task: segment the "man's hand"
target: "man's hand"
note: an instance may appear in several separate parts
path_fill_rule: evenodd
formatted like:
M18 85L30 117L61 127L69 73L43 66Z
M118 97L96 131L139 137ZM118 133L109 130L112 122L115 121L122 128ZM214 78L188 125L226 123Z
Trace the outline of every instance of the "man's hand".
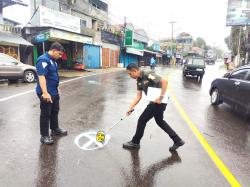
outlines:
M163 97L159 97L153 102L157 104L161 104L162 102Z
M41 97L42 97L42 99L46 101L47 102L48 102L52 103L52 99L50 94L48 93L43 93Z
M128 116L135 110L133 109L129 109L126 113L127 117Z
M61 95L61 91L58 86L58 93L59 97Z

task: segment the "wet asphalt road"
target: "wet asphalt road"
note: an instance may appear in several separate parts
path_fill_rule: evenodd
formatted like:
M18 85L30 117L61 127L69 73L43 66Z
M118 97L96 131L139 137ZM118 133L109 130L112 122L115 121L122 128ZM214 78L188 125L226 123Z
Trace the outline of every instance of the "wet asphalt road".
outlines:
M82 133L102 129L106 129L111 126L123 116L136 93L136 87L135 80L129 78L125 71L112 73L108 73L82 78L61 84L61 107L59 120L61 127L68 130L68 136L55 139L55 144L51 146L40 145L39 137L39 101L34 92L28 90L34 89L34 84L28 85L19 84L9 85L0 85L0 159L1 163L0 172L0 186L42 186L46 187L53 186L66 187L91 186L96 187L139 186L144 187L163 186L192 187L231 186L211 159L187 124L171 98L168 105L164 116L166 120L187 143L176 152L171 154L168 149L172 144L171 139L156 125L153 119L147 125L141 144L141 149L137 151L130 151L122 149L122 143L130 140L135 130L137 119L147 104L144 98L137 106L133 114L123 121L110 132L111 139L103 148L91 151L85 151L78 148L74 143L75 137ZM212 80L216 77L222 76L224 72L218 65L208 66L202 83L193 78L184 79L180 68L159 67L155 70L160 74L168 77L171 90L180 104L197 128L219 157L242 186L250 186L250 130L249 121L225 104L215 107L211 106L208 91ZM25 91L25 94L5 100L2 99ZM88 138L82 138L78 144L82 145L87 142Z

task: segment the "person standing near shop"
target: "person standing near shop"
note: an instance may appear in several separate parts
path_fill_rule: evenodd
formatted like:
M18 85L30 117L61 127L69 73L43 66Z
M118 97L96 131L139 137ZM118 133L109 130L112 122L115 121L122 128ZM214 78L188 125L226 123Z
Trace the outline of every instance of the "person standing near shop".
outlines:
M60 99L58 87L59 85L58 66L56 62L58 60L62 57L64 50L63 46L59 43L55 41L50 47L49 51L42 55L38 58L36 66L38 78L36 92L40 100L40 107L41 111L40 116L40 131L41 137L40 139L41 143L49 145L54 143L52 136L59 135L67 135L67 131L60 128L58 124L59 102ZM49 134L49 127L51 130L51 136Z
M156 62L155 57L152 56L150 60L150 66L152 70L154 70L156 65Z
M158 126L167 133L174 143L169 149L170 151L174 151L181 146L185 144L185 143L176 133L163 118L163 115L166 108L167 104L162 103L163 98L167 88L167 80L156 74L152 71L145 71L139 70L139 68L136 64L132 63L127 66L127 72L130 76L132 78L137 80L137 96L132 102L126 114L129 115L134 107L138 104L142 97L142 90L147 96L148 87L161 88L161 93L157 99L153 102L149 103L144 111L141 115L138 120L136 132L131 141L123 144L123 148L130 149L140 149L140 141L143 136L146 125L149 120L154 117L155 120Z

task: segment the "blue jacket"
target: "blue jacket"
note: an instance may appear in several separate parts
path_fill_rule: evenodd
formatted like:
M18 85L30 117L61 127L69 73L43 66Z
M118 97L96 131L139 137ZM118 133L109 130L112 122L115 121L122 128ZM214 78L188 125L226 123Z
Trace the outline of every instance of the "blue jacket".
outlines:
M38 76L42 75L45 76L47 88L48 93L52 96L54 96L58 95L59 78L58 71L58 67L56 62L52 59L48 53L45 53L38 58L37 61L36 67ZM36 89L37 94L42 94L42 91L39 83L39 79L38 78Z
M151 58L150 63L150 65L155 65L156 64L156 60L153 58Z

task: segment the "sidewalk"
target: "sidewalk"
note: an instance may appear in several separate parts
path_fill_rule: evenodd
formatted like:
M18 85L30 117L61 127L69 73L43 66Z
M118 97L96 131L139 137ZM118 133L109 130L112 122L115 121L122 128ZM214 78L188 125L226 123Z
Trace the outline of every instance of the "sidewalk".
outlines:
M59 72L59 77L62 78L68 78L79 77L93 74L106 73L110 72L125 71L125 68L121 68L116 67L114 68L95 69L88 69L80 71L81 70L71 70L59 69L58 74Z

